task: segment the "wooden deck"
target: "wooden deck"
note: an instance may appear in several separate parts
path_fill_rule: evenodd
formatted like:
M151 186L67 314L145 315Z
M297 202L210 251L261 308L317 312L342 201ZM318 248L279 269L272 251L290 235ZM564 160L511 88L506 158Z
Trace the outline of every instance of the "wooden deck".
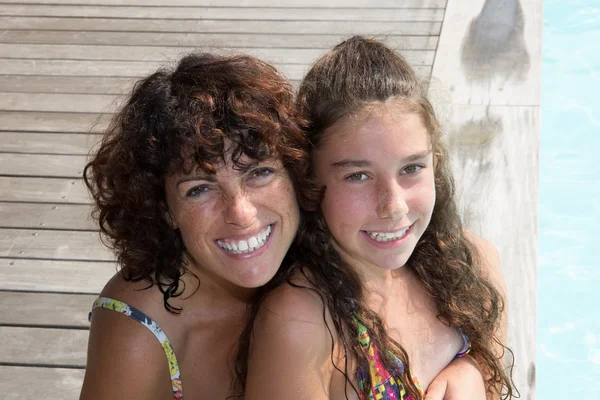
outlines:
M316 57L350 34L379 35L401 50L421 75L438 77L451 95L449 126L470 128L479 144L482 129L499 120L503 136L491 145L495 150L468 145L453 127L456 154L465 155L460 178L466 188L480 186L469 175L473 154L485 153L496 172L483 178L504 179L505 184L478 190L477 211L492 199L502 213L475 218L475 229L498 245L504 258L511 299L511 311L519 317L511 322L511 345L517 352L517 379L524 399L532 398L533 386L527 386L527 369L534 358L535 332L521 324L525 320L535 321L535 258L537 182L537 156L539 89L539 58L531 58L532 72L516 84L504 86L482 80L473 85L460 73L458 56L467 17L480 11L484 0L448 0L420 0L126 0L0 0L0 377L0 391L5 399L39 398L68 400L78 398L85 365L88 328L87 315L93 299L116 269L111 253L102 246L95 226L89 217L90 201L80 177L88 152L96 144L113 111L136 79L196 48L251 53L272 62L296 84ZM510 153L508 171L497 154L514 145L518 139L523 151ZM529 1L527 18L539 23L541 12ZM540 35L533 26L530 36L538 39L527 44L537 55ZM507 205L500 202L509 198L506 185L521 194ZM519 241L508 231L517 227L526 240ZM532 175L523 181L522 168L529 168ZM516 311L523 298L527 304L526 311ZM523 283L529 293L522 297ZM521 354L527 354L522 365Z

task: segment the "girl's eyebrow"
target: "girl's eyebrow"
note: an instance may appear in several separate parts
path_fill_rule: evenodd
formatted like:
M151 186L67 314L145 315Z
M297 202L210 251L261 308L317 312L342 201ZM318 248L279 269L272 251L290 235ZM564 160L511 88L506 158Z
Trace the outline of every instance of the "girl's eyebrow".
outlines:
M331 164L332 167L336 169L355 168L362 168L371 166L370 162L366 160L358 160L346 159L341 161L337 162Z
M369 167L372 165L370 161L366 160L354 159L345 159L338 162L332 163L331 166L336 169L357 168L364 168ZM431 153L431 149L426 151L422 152L411 155L401 160L400 159L401 163L408 163L418 161L424 159Z
M407 163L421 160L427 157L433 151L429 150L428 150L423 152L414 154L403 159L402 162Z

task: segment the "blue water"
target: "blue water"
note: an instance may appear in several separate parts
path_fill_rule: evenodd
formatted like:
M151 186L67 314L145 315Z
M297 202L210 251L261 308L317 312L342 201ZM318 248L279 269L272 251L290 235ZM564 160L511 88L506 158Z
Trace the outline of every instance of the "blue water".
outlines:
M600 262L600 0L544 0L542 99L541 116L542 125L540 163L539 253L537 380L537 399L600 399Z

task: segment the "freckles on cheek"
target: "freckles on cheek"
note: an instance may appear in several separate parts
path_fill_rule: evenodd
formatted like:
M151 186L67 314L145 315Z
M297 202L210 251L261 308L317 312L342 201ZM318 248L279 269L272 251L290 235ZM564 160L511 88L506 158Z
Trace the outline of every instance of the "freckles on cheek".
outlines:
M210 221L207 217L204 209L193 205L182 208L178 216L179 220L179 227L185 241L187 242L191 240L195 241L197 237L207 230L207 225Z
M412 204L412 208L415 208L423 211L427 210L431 212L435 204L436 197L435 188L433 185L423 185L413 190L412 195L409 200L410 204Z
M322 207L327 223L331 228L338 227L339 229L350 230L356 227L356 223L361 224L363 219L369 215L370 200L369 197L363 194L354 193L346 191L331 193L331 196L325 196Z

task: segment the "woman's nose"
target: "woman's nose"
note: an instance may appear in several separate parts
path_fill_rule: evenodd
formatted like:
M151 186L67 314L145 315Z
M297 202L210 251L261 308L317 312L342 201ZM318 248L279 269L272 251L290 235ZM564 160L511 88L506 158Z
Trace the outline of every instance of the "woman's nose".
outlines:
M239 191L227 199L225 206L225 222L227 223L236 225L242 228L252 225L257 215L257 209L253 202L251 197L246 193Z

